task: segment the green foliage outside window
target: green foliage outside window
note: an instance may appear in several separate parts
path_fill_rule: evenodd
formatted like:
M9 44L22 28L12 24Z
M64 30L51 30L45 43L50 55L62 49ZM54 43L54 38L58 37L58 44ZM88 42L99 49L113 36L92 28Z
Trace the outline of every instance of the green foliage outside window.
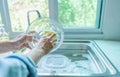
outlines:
M59 18L59 22L65 26L66 27L87 27L85 26L94 27L95 25L96 19L97 5L97 0L58 0L58 8Z

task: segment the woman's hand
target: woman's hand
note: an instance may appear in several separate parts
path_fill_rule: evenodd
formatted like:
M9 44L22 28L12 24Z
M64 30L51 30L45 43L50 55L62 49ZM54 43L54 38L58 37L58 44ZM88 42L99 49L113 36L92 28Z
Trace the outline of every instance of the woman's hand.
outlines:
M39 41L37 46L30 51L30 52L25 55L28 55L37 65L37 63L41 57L45 55L51 51L55 44L56 38L55 40L55 35L57 34L47 34L43 35L40 39L40 41Z
M45 54L49 53L50 50L54 47L55 43L55 39L56 40L55 38L54 40L55 34L46 34L42 36L37 47L35 48L40 49L42 49L43 50Z
M30 45L29 47L28 42L34 41L38 41L33 38L31 38L33 37L25 34L21 34L14 39L9 41L1 42L0 43L0 53L9 52L10 51L19 50L25 47L30 48ZM36 31L32 31L29 33L33 33Z
M24 33L19 35L14 39L12 40L14 44L15 48L14 46L15 49L13 50L19 50L25 47L28 48L30 48L31 50L31 48L28 43L29 42L35 41L33 42L37 41L37 40L33 38L33 37L29 35L30 34L35 33L35 31L31 31L30 33L29 31L29 34L25 34Z

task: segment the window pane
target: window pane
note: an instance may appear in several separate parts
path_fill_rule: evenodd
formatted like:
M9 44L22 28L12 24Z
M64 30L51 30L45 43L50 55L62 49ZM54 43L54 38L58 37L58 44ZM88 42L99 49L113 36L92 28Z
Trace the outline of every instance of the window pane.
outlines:
M0 24L2 24L1 13L0 14Z
M85 28L87 27L94 28L98 25L96 25L97 19L96 14L97 16L97 10L98 0L58 0L58 15L59 13L58 18L60 19L58 19L61 24L65 27L74 28L72 27L76 28L78 27L82 28L80 27L85 27Z
M27 16L27 12L30 10L39 10L39 12L40 12L42 17L49 17L48 10L49 12L48 7L48 0L8 0L9 9L11 21L12 29L14 31L25 31L27 26L28 26Z

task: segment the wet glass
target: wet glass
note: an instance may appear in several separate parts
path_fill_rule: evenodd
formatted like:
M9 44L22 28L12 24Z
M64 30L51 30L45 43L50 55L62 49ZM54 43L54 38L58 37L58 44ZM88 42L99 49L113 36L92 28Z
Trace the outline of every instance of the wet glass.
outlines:
M62 26L60 24L53 20L51 20L48 18L42 18L40 19L34 20L29 26L27 30L27 32L31 31L35 31L37 33L32 34L33 37L39 40L42 36L48 33L53 34L51 33L55 33L55 37L52 39L56 40L55 43L55 45L51 51L52 52L58 49L61 45L63 41L64 37L64 32ZM28 44L32 47L30 48L33 48L39 43L35 42L31 42Z

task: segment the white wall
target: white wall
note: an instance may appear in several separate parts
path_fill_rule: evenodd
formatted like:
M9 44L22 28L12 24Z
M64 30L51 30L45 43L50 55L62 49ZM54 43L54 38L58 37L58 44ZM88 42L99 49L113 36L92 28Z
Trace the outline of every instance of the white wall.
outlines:
M106 39L111 39L120 40L120 0L107 0L106 3L107 1L106 5L107 4L105 8L106 8L105 11L103 23L103 33L104 33L103 37Z

